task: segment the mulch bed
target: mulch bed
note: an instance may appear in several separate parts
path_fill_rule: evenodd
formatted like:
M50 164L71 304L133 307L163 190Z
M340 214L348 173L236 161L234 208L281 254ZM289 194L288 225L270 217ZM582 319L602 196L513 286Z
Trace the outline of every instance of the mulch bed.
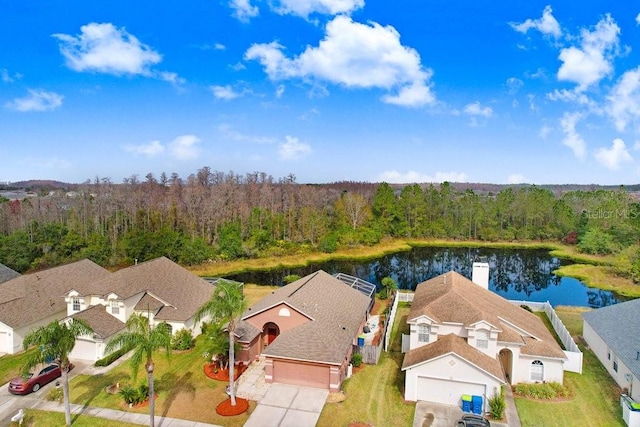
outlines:
M229 381L229 370L225 369L218 368L216 364L210 363L204 364L204 371L206 376L212 379L220 381ZM244 365L239 365L235 367L234 378L236 381L240 375L248 368Z
M247 411L249 406L248 400L241 398L236 397L236 406L231 406L231 398L229 398L217 405L216 410L217 413L222 416L233 416L241 414Z

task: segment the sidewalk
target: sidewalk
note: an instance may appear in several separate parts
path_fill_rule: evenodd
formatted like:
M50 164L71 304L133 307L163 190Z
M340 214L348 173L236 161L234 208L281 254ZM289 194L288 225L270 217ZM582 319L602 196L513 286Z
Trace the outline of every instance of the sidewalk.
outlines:
M506 408L505 413L507 421L509 427L521 427L521 424L513 396L511 385L507 384L504 388L505 392L504 396L505 398Z

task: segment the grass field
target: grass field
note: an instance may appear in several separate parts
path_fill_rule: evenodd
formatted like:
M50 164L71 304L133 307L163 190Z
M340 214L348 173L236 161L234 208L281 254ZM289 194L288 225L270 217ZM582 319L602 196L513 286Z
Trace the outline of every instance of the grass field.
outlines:
M30 426L45 427L59 427L65 425L65 413L38 411L40 410L27 409L25 412L25 417L22 425L26 427ZM75 427L132 427L134 426L139 427L139 424L133 424L83 415L72 415L72 425ZM11 427L17 427L19 423L15 422L10 424Z

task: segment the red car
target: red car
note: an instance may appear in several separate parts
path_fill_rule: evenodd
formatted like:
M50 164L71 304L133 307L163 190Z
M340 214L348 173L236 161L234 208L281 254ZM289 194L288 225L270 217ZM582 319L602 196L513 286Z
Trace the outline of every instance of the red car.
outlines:
M11 380L8 387L9 392L13 394L25 395L29 393L38 391L43 386L61 376L61 370L58 364L49 364L40 370L37 374L29 373L24 374ZM70 369L73 369L73 364L70 364Z

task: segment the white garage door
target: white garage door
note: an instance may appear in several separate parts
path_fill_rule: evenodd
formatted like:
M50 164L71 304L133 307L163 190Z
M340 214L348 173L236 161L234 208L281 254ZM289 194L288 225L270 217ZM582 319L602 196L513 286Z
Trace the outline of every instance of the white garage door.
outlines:
M89 340L77 339L74 348L71 353L69 357L71 360L76 359L92 361L96 361L96 343Z
M483 396L483 402L486 391L486 386L482 384L478 384L448 380L437 379L424 377L419 377L417 383L418 390L417 393L417 399L420 400L452 405L461 406L461 399L462 395L476 395Z
M10 347L8 335L9 334L5 331L0 331L0 353L9 353Z

